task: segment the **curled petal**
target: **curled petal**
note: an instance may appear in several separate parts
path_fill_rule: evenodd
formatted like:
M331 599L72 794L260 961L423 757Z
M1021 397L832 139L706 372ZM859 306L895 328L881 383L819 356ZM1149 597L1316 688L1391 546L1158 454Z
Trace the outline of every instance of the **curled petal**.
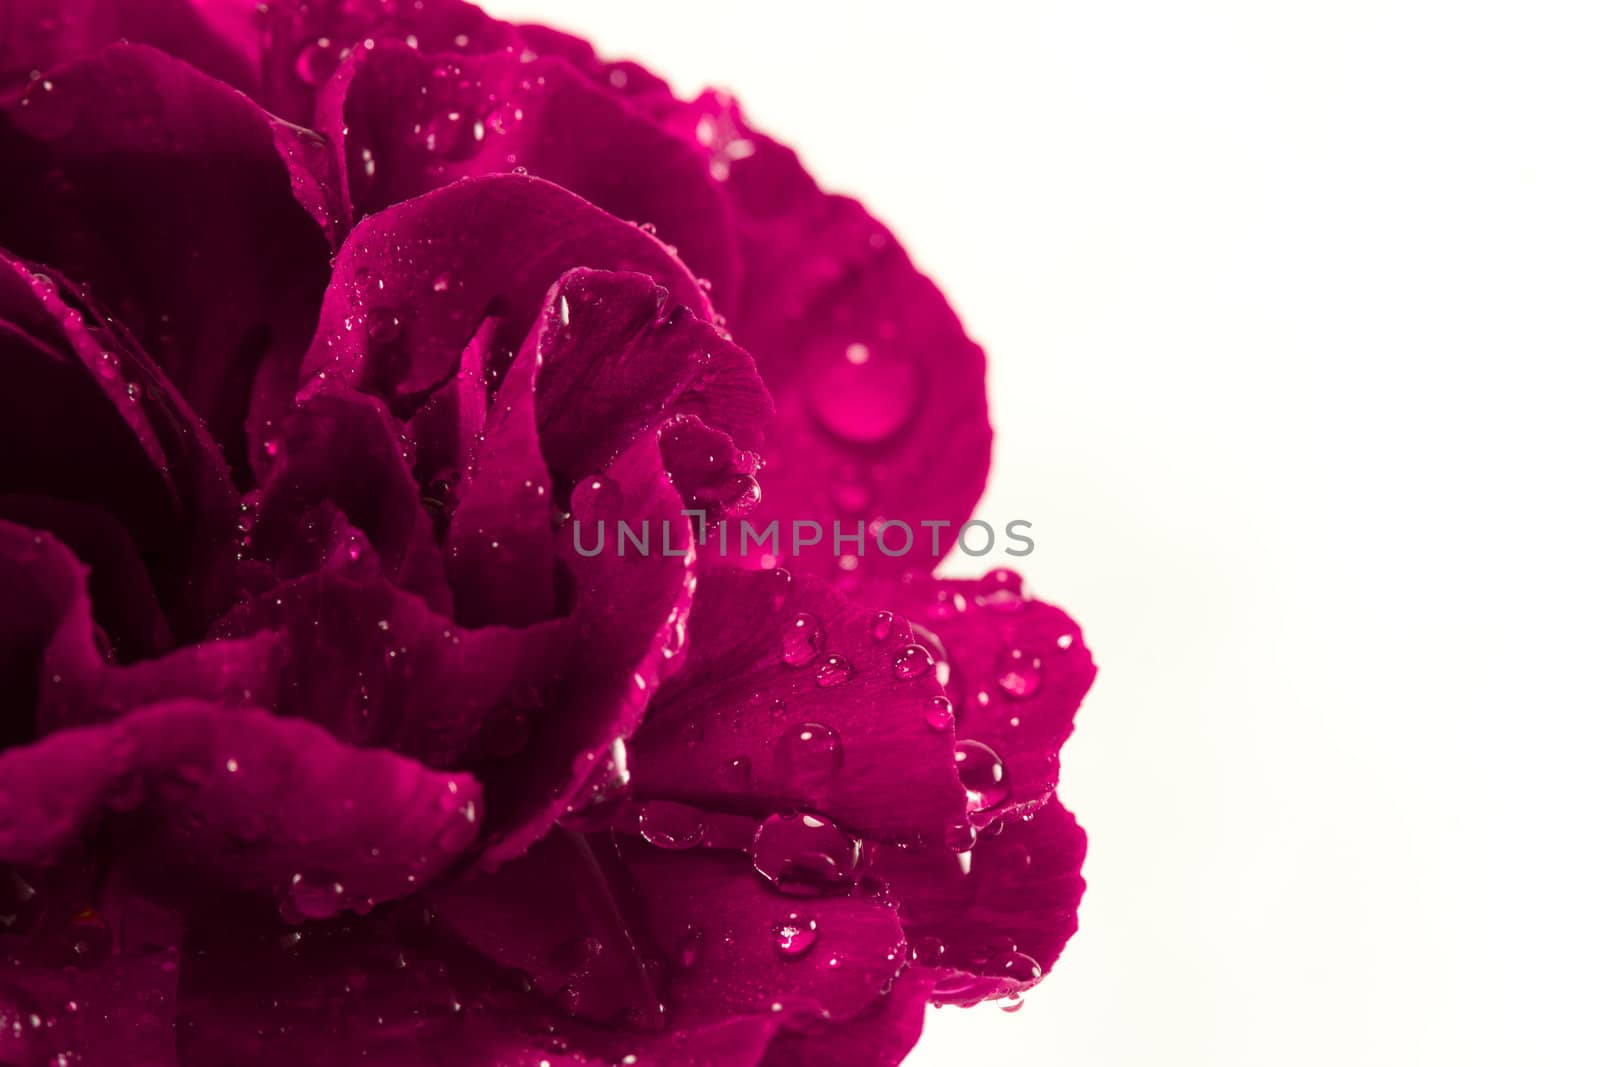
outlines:
M192 892L190 876L221 887L277 895L288 915L313 919L404 895L439 872L474 841L482 812L479 785L468 776L433 772L391 752L349 749L313 724L263 713L181 701L145 707L110 724L59 731L34 744L0 754L0 862L45 863L57 858L98 816L127 817L117 836L123 851L147 867L145 876L177 892Z
M277 704L279 712L313 721L344 742L364 747L383 746L434 767L454 766L486 746L524 745L540 705L541 691L568 647L564 621L522 629L500 627L466 628L431 610L426 603L378 578L321 571L282 584L241 606L219 623L216 636L241 638L264 631L283 630L288 653Z
M918 624L941 664L959 738L973 762L963 769L963 780L978 792L976 819L981 823L1031 810L1046 802L1058 785L1060 749L1072 732L1074 717L1097 672L1078 624L1059 609L1026 596L1019 574L1001 569L979 580L917 579L873 591ZM978 766L992 757L999 757L999 781L982 783Z
M334 144L356 218L465 177L521 170L564 187L619 218L651 224L715 290L732 300L737 280L737 258L727 202L695 150L610 91L596 87L563 60L520 48L473 54L425 54L394 41L382 41L374 49L356 48L319 98L317 125Z
M598 476L585 481L572 493L570 521L557 532L557 551L571 580L572 611L565 621L577 652L544 696L548 712L532 724L532 736L526 747L483 771L492 805L507 819L491 840L485 858L491 864L514 858L550 829L588 787L606 789L609 783L594 778L606 768L608 754L636 729L661 678L680 658L696 581L691 529L679 491L666 470L656 434L642 436ZM654 551L625 551L616 528L623 519L648 532ZM591 553L595 531L610 528L610 542Z
M1087 839L1071 815L1054 799L1033 814L1007 823L999 835L980 839L967 858L944 850L883 851L873 859L873 872L886 881L901 905L901 914L917 969L931 971L938 980L932 995L935 1002L966 1005L1025 992L1048 971L1077 927L1077 910L1085 888L1081 873Z
M23 256L52 265L84 285L128 328L220 440L234 470L245 470L245 419L260 370L270 378L295 364L309 339L327 272L327 246L318 224L296 200L296 183L318 183L318 176L292 173L297 164L279 151L280 124L240 94L160 52L138 45L116 45L37 80L0 118L0 244Z
M48 524L61 521L87 536L85 507L103 515L91 540L125 559L128 540L152 579L166 617L179 637L193 636L232 594L238 502L222 457L200 420L175 392L171 384L127 336L103 321L96 307L60 277L0 253L0 361L11 385L0 398L0 494L60 500L61 505L19 504ZM61 510L76 505L75 519Z
M540 437L550 464L569 482L601 468L645 431L676 415L691 415L727 433L742 448L760 447L762 431L771 416L771 402L749 356L644 275L579 269L566 273L552 290L531 339L541 363L536 386Z
M916 645L905 619L881 615L837 596L814 579L789 580L786 572L723 572L704 575L697 594L685 667L662 688L634 742L633 788L639 797L681 800L706 807L765 814L797 808L828 816L857 831L882 839L944 841L948 830L966 823L966 802L954 769L954 736L948 717L936 715L943 694L927 652Z
M710 316L704 296L685 267L658 240L610 216L561 188L529 176L500 175L465 179L368 217L356 227L337 256L318 328L301 370L302 397L339 383L383 397L393 410L407 417L455 373L462 353L489 314L503 319L500 332L513 350L532 326L550 286L569 268L583 266L640 271L653 277L698 314Z

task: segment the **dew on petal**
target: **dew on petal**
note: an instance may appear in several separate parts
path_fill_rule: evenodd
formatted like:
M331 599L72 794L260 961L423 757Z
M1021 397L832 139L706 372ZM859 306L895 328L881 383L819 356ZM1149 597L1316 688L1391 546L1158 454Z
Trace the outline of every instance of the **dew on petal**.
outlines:
M781 893L797 896L812 896L844 890L854 883L861 856L861 841L843 831L831 820L823 816L808 814L782 815L771 815L758 826L751 848L752 864L756 872Z
M892 611L883 610L875 613L871 623L871 634L874 640L880 642L886 640L892 632L895 615Z
M818 938L817 925L815 919L793 912L776 922L773 931L778 954L785 959L796 960L806 955L814 946Z
M782 638L782 653L784 661L792 666L802 666L811 662L820 654L826 643L826 634L820 621L812 613L800 612L793 617Z
M639 813L639 831L645 841L659 848L670 850L681 850L693 848L702 842L706 833L706 823L700 811L690 806L669 801L654 800L644 803Z
M991 571L979 580L974 600L980 608L990 611L1009 614L1020 611L1025 604L1023 580L1021 575L1009 569L997 569Z
M930 728L941 731L948 729L954 724L954 714L951 702L948 698L942 695L936 695L930 699L924 713L924 719Z
M926 674L934 665L933 657L928 649L918 644L910 644L898 650L892 660L892 670L895 677L902 680L911 680Z
M842 766L844 755L843 745L837 732L829 726L813 722L793 724L778 737L774 752L775 770L786 779L804 785L820 784L836 775Z
M914 364L899 354L878 351L860 343L852 343L813 362L809 398L811 411L823 428L836 437L851 444L868 445L885 441L909 423L921 401L921 386Z
M996 683L1005 694L1016 700L1025 700L1034 696L1042 685L1043 667L1041 659L1017 648L1013 648L1001 653L996 666Z
M968 811L974 813L990 810L1004 802L1010 795L1010 786L1002 759L992 748L976 740L964 739L956 743L955 752L956 770L967 796Z
M831 653L823 658L816 671L816 684L821 688L834 688L847 682L853 675L855 669L847 657L837 653Z

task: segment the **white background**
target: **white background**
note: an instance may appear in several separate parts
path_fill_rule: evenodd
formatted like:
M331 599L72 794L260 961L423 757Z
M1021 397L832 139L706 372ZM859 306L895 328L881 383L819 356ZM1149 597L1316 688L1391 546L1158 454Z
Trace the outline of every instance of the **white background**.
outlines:
M1033 519L1040 546L1027 568L1033 589L1079 616L1103 670L1065 757L1062 795L1091 831L1082 932L1020 1013L936 1011L911 1065L1062 1064L1108 1067L1588 1064L1600 1062L1596 767L1600 760L1596 363L1600 356L1600 26L1586 4L1181 2L919 4L546 0L489 6L584 33L608 55L639 58L688 94L709 83L734 89L755 121L795 146L827 186L863 197L941 284L989 354L996 465L980 517Z

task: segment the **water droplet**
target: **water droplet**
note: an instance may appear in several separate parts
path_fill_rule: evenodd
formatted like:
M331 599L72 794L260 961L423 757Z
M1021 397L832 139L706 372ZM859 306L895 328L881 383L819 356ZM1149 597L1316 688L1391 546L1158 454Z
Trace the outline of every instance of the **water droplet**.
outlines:
M751 848L752 863L756 872L782 893L798 896L812 896L845 890L854 882L861 855L861 841L843 831L830 819L816 814L770 815L757 829Z
M1065 651L1071 648L1074 642L1074 636L1070 633L1064 633L1059 635L1056 641L1056 647L1061 650Z
M1008 569L997 569L989 572L979 582L974 599L979 608L1002 613L1014 613L1021 610L1025 603L1022 575Z
M837 653L831 653L824 657L816 672L816 684L821 688L833 688L844 684L852 677L854 670L853 666L847 658Z
M777 950L781 957L792 960L798 959L806 955L815 944L818 938L816 920L796 913L790 913L776 923L773 929Z
M956 742L955 755L957 772L967 796L968 811L974 813L990 810L1005 801L1010 796L1010 787L1002 760L992 748L976 740L966 739Z
M307 86L314 87L322 85L336 70L341 57L338 49L328 37L319 37L307 41L296 56L294 68L297 77Z
M1013 994L1006 1003L1001 1006L1001 1010L1009 1014L1017 1012L1023 1007L1024 1003L1023 999L1018 995Z
M748 788L751 780L752 768L750 758L743 756L730 759L719 768L717 773L722 782L727 786L738 789Z
M294 874L288 892L289 903L297 917L310 920L327 919L338 912L345 891L343 885L331 879L313 875Z
M1041 687L1043 666L1040 658L1029 654L1020 649L1014 648L1004 652L999 656L996 667L996 683L1011 699L1024 700L1033 697Z
M460 162L471 158L481 150L486 134L486 128L482 119L464 109L453 107L441 111L420 128L423 145L430 152L452 162Z
M698 963L703 946L704 934L702 928L696 925L690 925L685 930L677 952L678 963L684 968L692 968Z
M654 800L643 804L639 814L639 830L645 841L659 848L670 850L690 849L701 843L706 834L706 824L700 812L691 806L668 801Z
M827 725L811 722L793 724L781 734L776 743L774 754L775 768L780 775L802 785L821 784L837 774L842 765L844 756L843 745L837 732Z
M982 964L985 973L1007 978L1026 984L1038 980L1042 974L1042 968L1034 958L1022 952L1011 950L1002 953Z
M432 290L437 293L442 293L448 291L452 284L452 278L447 272L438 274L433 280L431 284Z
M937 966L945 953L946 947L940 939L934 936L924 936L915 939L910 946L910 958L913 963L924 966Z
M920 677L934 667L933 657L928 649L918 644L912 644L899 649L895 654L892 661L892 672L897 679L908 680Z
M954 721L953 707L950 700L942 695L936 695L930 699L924 716L928 726L936 730L942 731L951 727Z
M880 642L886 640L892 632L895 615L892 611L883 610L877 612L873 617L871 625L871 634L874 640Z
M376 308L368 313L366 324L367 335L372 345L383 346L391 344L399 338L403 330L403 319L391 308Z
M802 666L811 662L820 654L826 643L826 633L820 621L813 615L807 612L799 612L793 618L782 637L782 653L784 661L792 666Z
M875 444L892 436L910 421L920 401L920 389L915 366L901 355L872 349L856 342L815 361L809 405L818 422L833 435L853 444Z

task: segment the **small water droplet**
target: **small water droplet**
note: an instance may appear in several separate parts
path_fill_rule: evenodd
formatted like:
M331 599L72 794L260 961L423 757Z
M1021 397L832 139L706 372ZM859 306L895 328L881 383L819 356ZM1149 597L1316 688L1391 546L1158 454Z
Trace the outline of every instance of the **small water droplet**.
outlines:
M871 625L871 634L874 640L880 642L886 640L890 635L892 631L895 617L892 611L883 610L875 613Z
M1000 654L996 667L996 683L1011 699L1024 700L1033 697L1038 691L1042 683L1043 667L1041 659L1016 647Z
M299 918L314 920L329 918L338 912L345 891L343 885L335 880L314 875L297 874L293 876L288 892L288 898L294 912Z
M706 833L706 824L700 812L691 806L667 801L654 800L644 803L639 813L639 830L645 841L659 848L670 850L681 850L693 848L702 842Z
M788 895L811 896L844 890L854 883L861 853L861 841L843 831L831 820L823 816L807 814L783 815L771 815L758 826L751 848L753 868L775 888Z
M336 70L341 57L332 40L326 37L318 37L307 41L296 56L294 67L296 75L306 86L315 87L322 85Z
M895 654L892 661L892 670L895 677L902 680L911 680L926 674L934 665L934 659L928 649L918 644L912 644L899 649Z
M811 722L793 724L781 734L776 743L774 754L775 768L780 775L801 785L815 785L826 781L838 773L842 765L844 756L843 745L837 732L827 725Z
M776 923L773 930L778 954L785 959L796 960L806 955L814 946L818 938L816 921L810 917L795 913L790 913Z
M1022 952L1011 950L1002 953L982 964L985 973L1007 978L1026 984L1038 980L1042 974L1042 968L1034 958Z
M799 612L793 618L782 637L782 653L784 661L792 666L802 666L811 662L820 654L826 643L826 633L820 621L813 615L807 612Z
M842 654L832 653L824 657L816 672L816 685L821 688L833 688L844 684L853 676L854 668L850 661Z
M990 810L1005 801L1010 796L1010 787L1002 760L992 748L976 740L965 739L957 742L955 749L956 768L967 797L968 811L974 813Z
M369 311L366 322L367 335L372 345L383 346L391 344L399 338L403 330L403 321L397 312L390 308L379 307Z
M684 969L692 968L699 962L704 940L704 933L702 928L696 925L690 925L686 929L678 947L677 956L678 962Z
M913 963L924 966L937 966L947 950L944 944L939 938L930 935L917 938L910 944L910 958Z
M936 695L930 699L924 715L928 726L936 730L942 731L951 727L954 721L954 715L951 701L943 695Z

